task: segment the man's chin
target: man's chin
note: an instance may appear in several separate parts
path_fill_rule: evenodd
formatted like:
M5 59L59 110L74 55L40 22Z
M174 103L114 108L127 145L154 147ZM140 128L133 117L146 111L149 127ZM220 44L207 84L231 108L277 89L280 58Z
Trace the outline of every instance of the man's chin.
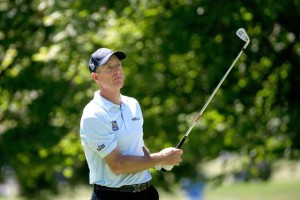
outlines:
M121 89L122 87L123 89L124 83L125 82L118 82L120 83L116 83L115 86Z

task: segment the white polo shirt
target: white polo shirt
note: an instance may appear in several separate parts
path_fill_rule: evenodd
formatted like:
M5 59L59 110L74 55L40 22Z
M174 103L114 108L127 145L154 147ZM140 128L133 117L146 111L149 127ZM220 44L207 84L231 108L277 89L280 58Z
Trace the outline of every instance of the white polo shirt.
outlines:
M80 124L80 135L85 155L90 171L89 177L90 181L90 184L96 184L109 187L120 187L124 185L130 185L142 183L151 180L151 173L147 170L136 173L116 175L111 171L109 167L105 162L103 158L113 151L117 146L123 156L124 155L144 156L143 149L144 145L143 136L143 117L140 106L137 100L133 98L121 95L121 105L117 105L107 100L100 95L100 91L96 91L94 94L94 98L84 108Z

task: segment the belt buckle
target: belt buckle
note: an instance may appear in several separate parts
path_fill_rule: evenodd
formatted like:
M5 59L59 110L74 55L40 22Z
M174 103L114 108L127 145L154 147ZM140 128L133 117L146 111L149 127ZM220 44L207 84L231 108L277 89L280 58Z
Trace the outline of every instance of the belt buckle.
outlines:
M138 192L142 191L141 190L140 188L141 184L137 184L133 185L134 188L133 193Z

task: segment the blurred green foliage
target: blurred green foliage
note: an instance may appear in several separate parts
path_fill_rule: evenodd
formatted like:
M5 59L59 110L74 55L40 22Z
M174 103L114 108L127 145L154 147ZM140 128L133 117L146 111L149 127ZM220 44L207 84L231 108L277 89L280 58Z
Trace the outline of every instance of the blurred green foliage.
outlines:
M153 172L154 179L161 185L165 180L169 183L182 177L194 177L198 173L197 164L219 156L221 152L235 152L246 158L246 162L254 165L263 161L270 163L279 158L299 159L300 142L299 131L300 69L300 45L299 38L300 2L296 0L278 1L273 0L233 1L184 0L142 1L131 0L125 1L117 1L103 0L99 2L88 0L51 1L45 0L2 0L0 4L0 123L0 167L10 166L15 170L22 189L22 194L30 198L39 196L45 191L57 192L61 183L77 184L88 181L88 172L79 137L79 122L82 110L97 88L89 75L87 64L90 54L100 47L107 47L126 52L128 57L123 62L126 78L123 94L137 98L142 106L145 120L144 128L146 144L153 151L158 151L164 147L176 145L243 45L242 41L235 36L235 31L242 26L246 29L251 39L251 43L216 95L183 147L184 153L184 163L165 176Z

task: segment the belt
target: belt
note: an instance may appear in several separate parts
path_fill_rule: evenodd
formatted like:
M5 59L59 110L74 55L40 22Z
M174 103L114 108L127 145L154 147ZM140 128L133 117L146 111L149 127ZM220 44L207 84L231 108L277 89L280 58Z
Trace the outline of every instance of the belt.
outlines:
M110 187L102 186L94 184L94 189L97 190L102 190L113 191L126 192L130 192L134 193L136 192L140 192L149 188L151 184L150 181L140 184L128 185L126 185L122 186L118 188L114 188Z

